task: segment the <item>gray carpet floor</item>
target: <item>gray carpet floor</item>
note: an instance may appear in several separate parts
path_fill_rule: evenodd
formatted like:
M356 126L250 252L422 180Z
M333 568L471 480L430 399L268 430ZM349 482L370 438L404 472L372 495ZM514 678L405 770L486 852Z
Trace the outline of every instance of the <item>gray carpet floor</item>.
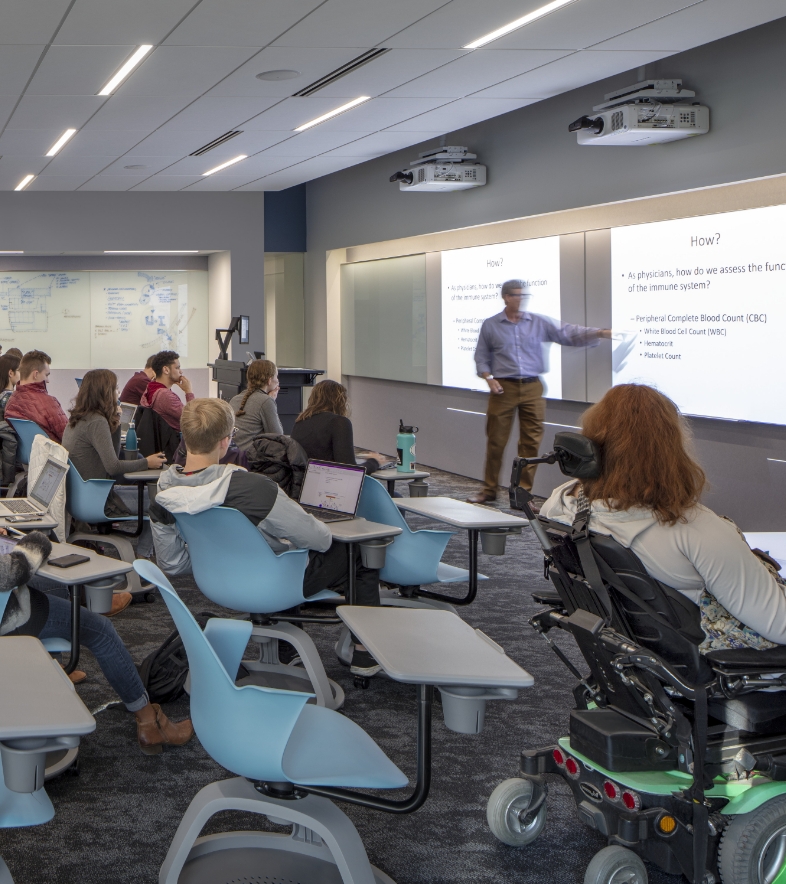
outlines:
M603 838L579 823L570 791L558 780L550 784L547 822L540 839L528 848L514 849L497 842L487 827L485 812L487 798L498 783L517 774L519 753L523 748L549 745L567 730L573 678L526 621L539 607L531 600L532 591L549 588L543 578L542 554L529 530L509 540L505 557L480 556L480 570L491 579L481 585L475 604L459 609L461 616L502 645L510 657L534 675L535 686L521 692L518 700L488 703L485 731L469 737L445 729L438 699L434 704L433 783L427 803L414 814L400 817L342 804L363 838L370 860L400 884L579 884L594 853L606 845ZM0 850L17 884L154 884L173 835L191 799L205 784L231 776L208 756L196 738L185 747L147 758L137 748L134 719L120 706L98 712L96 731L81 742L79 776L63 775L46 785L57 812L51 823L35 828L0 830ZM332 648L338 633L337 626L308 626L330 676L347 691L343 713L363 727L415 782L416 693L415 688L376 678L368 690L357 690L347 669L338 663ZM134 604L113 621L137 663L157 647L174 627L160 597L152 604ZM89 652L81 658L89 679L76 689L92 712L116 699ZM477 490L479 483L433 470L429 494L462 497ZM214 818L206 832L275 827L254 816L228 812ZM176 587L192 611L222 611L203 597L190 578L175 580ZM460 532L449 542L444 560L466 568L467 536ZM188 697L165 706L166 713L176 720L188 715ZM676 879L651 869L650 884L674 884ZM424 520L410 517L413 527L431 527ZM561 643L575 661L575 648ZM453 590L460 595L467 589L463 583Z

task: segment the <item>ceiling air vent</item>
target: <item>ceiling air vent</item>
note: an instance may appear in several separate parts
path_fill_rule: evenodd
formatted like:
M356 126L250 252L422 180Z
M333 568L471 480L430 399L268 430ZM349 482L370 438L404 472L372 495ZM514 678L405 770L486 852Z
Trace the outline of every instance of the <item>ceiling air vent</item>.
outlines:
M390 51L388 48L376 48L366 52L352 60L297 92L292 96L303 97L311 95L321 89Z
M229 140L241 134L243 130L234 130L223 134L207 144L188 155L191 156L199 156L223 144Z

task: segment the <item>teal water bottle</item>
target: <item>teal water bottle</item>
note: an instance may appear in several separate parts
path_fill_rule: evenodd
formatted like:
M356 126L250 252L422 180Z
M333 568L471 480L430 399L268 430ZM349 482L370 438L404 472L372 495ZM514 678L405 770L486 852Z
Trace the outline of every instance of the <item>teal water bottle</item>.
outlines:
M126 435L125 444L125 450L130 453L132 452L136 453L138 448L137 436L135 428L135 422L132 420L129 425Z
M400 418L399 432L397 436L397 472L414 472L415 468L415 452L416 434L419 429L418 427L404 426Z

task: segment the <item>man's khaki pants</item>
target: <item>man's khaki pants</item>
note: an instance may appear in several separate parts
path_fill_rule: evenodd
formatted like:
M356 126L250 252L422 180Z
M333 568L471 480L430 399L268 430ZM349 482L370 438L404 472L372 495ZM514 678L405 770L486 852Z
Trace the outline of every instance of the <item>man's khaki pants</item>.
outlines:
M484 477L485 493L489 496L497 496L499 476L503 454L509 438L514 415L518 412L519 424L518 457L534 457L538 455L543 433L543 423L545 415L545 401L543 397L543 386L539 380L527 383L501 379L502 394L489 394L486 429L487 447ZM522 471L520 485L529 491L532 487L536 468L532 466Z

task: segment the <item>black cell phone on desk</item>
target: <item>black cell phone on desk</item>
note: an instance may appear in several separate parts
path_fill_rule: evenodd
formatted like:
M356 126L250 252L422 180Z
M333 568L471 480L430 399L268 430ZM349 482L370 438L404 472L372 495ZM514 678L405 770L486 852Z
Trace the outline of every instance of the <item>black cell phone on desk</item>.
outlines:
M42 521L42 516L13 515L3 517L6 523L14 523L31 522Z
M61 568L69 568L90 561L90 557L78 554L70 554L49 560L48 564L54 567Z

